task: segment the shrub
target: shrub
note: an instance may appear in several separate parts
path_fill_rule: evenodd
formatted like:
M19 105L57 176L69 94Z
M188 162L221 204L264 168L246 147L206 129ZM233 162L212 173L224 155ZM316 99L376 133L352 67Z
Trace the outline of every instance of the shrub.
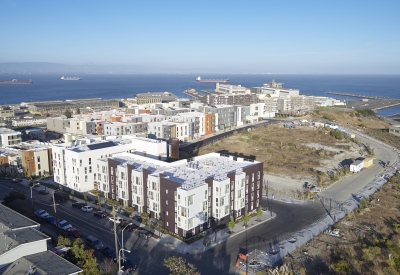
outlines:
M360 205L360 209L364 209L367 208L368 204L366 199L364 197L362 200L361 198Z
M334 268L337 272L344 273L348 273L350 271L350 267L348 265L344 260L341 260L339 261L334 264Z

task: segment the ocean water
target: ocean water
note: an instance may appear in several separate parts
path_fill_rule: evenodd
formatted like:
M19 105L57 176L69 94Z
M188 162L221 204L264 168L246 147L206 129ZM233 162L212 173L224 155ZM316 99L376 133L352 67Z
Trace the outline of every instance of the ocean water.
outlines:
M63 81L59 78L63 75L54 74L0 74L0 80L33 80L33 85L0 85L0 104L14 104L25 102L51 100L61 100L87 98L124 98L133 97L136 93L169 91L180 97L189 97L182 93L185 89L193 88L198 91L214 89L216 83L199 83L194 80L199 75L189 74L123 74L119 75L113 74L87 74L73 75L69 74L63 76L78 76L84 78L79 81ZM359 100L358 98L353 98L327 94L327 92L341 92L389 97L394 98L400 98L400 75L318 75L276 74L222 74L220 75L201 75L202 79L211 78L230 78L230 84L248 87L262 86L274 79L278 82L284 82L283 87L299 89L301 94L320 96L328 96L340 99ZM379 111L378 115L385 116L400 113L400 106Z

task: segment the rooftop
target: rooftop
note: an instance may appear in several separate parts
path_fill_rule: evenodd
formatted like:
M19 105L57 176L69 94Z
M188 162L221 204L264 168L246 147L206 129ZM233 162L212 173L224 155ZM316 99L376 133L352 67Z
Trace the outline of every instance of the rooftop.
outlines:
M23 228L28 227L34 227L39 226L39 224L20 214L1 204L0 205L0 224L4 224L6 226L11 229Z
M83 271L79 268L61 257L50 251L41 252L23 257L15 261L9 265L0 270L0 275L15 275L24 274L47 275L63 275L76 274Z
M20 245L26 243L34 242L42 240L47 240L51 238L35 229L31 228L24 228L22 229L8 230L4 232L3 231L2 242L4 242L4 245L0 245L0 255L19 246Z
M21 134L20 132L12 130L13 129L4 128L0 128L0 134Z
M234 172L237 174L241 174L244 168L259 162L242 158L235 158L231 156L224 155L217 153L212 153L192 158L191 160L182 160L170 163L156 160L151 160L145 157L127 153L114 154L112 158L121 163L122 167L128 164L133 165L137 171L142 171L143 168L151 171L153 176L159 176L160 173L165 175L171 180L180 183L182 189L188 190L204 183L206 178L214 177L214 180L221 181L227 178L227 174Z

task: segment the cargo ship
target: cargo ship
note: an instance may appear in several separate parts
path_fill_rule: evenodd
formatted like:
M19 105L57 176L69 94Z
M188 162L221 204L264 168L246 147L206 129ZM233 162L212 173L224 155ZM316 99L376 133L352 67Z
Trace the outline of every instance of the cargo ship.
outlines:
M199 77L196 78L196 82L210 82L217 83L222 82L222 83L231 81L228 79L230 78L224 79L201 79L200 75Z
M14 79L10 81L6 81L0 80L0 84L31 84L33 83L32 80L26 81L19 81L16 79Z
M82 78L80 77L66 77L62 76L61 79L62 80L82 80Z

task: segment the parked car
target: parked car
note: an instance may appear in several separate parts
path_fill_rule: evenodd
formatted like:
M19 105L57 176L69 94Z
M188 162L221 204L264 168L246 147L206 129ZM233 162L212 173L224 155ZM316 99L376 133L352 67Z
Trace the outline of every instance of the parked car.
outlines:
M105 257L113 259L115 262L117 259L116 251L113 249L108 247L104 247L101 251L101 252Z
M55 218L51 216L48 216L44 218L45 221L50 224L54 226L56 226L56 220Z
M72 229L68 229L70 230L68 231L70 235L74 237L74 238L78 238L82 236L82 233L76 229L74 228L70 228Z
M72 205L72 207L75 207L80 209L84 206L86 206L86 204L85 203L77 202L73 202Z
M135 231L137 232L136 234L140 237L144 239L149 239L151 235L148 231L144 230L138 230L140 231Z
M116 216L115 221L114 220L114 218L113 217L109 217L109 220L112 222L114 222L117 224L119 224L124 221L121 217L117 217Z
M65 220L58 220L57 223L57 227L62 230L67 231L69 231L70 227L71 228L73 227Z
M13 178L11 181L11 182L16 183L20 182L23 180L20 178Z
M69 200L69 195L65 193L56 191L54 193L54 198L56 202L64 202Z
M49 192L46 188L42 188L44 189L41 189L38 191L39 193L44 195L49 194Z
M96 211L92 214L94 214L94 216L101 218L107 217L108 216L107 213L106 213L103 211Z
M94 209L90 206L84 206L80 209L84 212L92 212L93 210Z
M136 269L137 269L137 265L135 264L130 260L126 258L120 260L121 262L121 268L125 273L126 274L133 274Z
M138 226L132 223L133 222L126 221L122 221L119 225L120 227L126 231L132 231L138 227Z
M87 245L97 250L99 250L103 248L103 245L101 241L96 238L92 236L88 236L86 239L86 243L89 244Z
M44 210L38 210L36 211L35 211L34 215L39 218L44 219L48 216L50 215Z

